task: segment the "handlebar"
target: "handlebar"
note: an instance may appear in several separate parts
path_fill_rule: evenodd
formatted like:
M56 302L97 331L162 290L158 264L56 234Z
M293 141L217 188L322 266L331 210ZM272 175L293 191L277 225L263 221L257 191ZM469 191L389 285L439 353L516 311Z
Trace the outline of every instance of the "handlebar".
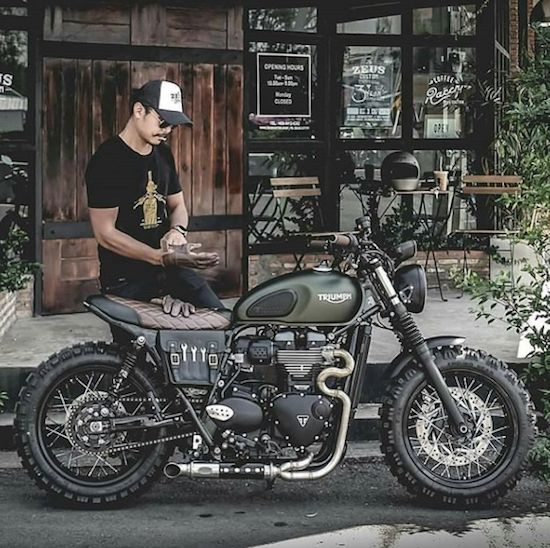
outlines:
M309 240L309 247L313 249L318 249L327 250L329 245L345 248L357 246L358 242L356 237L351 234L327 234L323 240Z

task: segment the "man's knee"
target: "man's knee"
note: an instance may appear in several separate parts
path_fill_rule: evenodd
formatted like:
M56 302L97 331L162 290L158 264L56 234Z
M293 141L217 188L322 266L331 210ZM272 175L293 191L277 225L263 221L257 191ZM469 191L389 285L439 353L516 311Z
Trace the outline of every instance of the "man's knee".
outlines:
M205 308L218 308L223 307L223 305L205 279L192 269L176 268L167 273L167 290L172 296L193 304L198 307Z

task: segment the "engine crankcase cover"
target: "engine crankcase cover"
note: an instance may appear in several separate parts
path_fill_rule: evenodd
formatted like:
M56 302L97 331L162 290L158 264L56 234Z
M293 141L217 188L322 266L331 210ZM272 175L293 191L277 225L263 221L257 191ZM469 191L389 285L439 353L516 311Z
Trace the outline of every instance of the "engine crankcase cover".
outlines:
M213 422L220 428L233 430L237 432L249 432L258 429L261 425L263 421L263 412L261 406L253 400L240 397L231 397L206 407L206 412Z
M322 431L332 412L331 402L323 395L312 394L284 393L279 395L273 399L273 412L282 433L288 437L294 447L306 447L313 443Z

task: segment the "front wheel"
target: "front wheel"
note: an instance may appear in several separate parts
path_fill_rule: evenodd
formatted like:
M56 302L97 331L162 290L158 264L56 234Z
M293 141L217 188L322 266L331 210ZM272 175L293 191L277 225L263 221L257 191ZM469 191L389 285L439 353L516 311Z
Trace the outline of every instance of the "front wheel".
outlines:
M490 503L514 487L527 463L529 452L533 444L536 430L533 407L528 394L515 374L502 362L482 352L464 348L449 347L434 351L435 361L463 415L470 431L466 436L460 436L451 429L445 408L435 390L428 382L423 372L416 368L407 369L395 378L389 388L381 409L381 448L393 474L412 493L442 503L467 506Z

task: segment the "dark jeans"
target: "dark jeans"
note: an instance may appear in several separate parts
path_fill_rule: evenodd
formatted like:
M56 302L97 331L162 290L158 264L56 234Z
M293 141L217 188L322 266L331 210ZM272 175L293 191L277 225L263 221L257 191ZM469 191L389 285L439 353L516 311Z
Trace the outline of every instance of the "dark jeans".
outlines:
M167 267L149 275L133 280L126 278L120 278L113 282L101 279L101 293L116 295L125 298L146 301L169 294L173 297L192 304L198 308L221 309L225 307L205 280L192 269L173 267ZM111 331L115 342L128 343L128 335L117 327L111 326Z

